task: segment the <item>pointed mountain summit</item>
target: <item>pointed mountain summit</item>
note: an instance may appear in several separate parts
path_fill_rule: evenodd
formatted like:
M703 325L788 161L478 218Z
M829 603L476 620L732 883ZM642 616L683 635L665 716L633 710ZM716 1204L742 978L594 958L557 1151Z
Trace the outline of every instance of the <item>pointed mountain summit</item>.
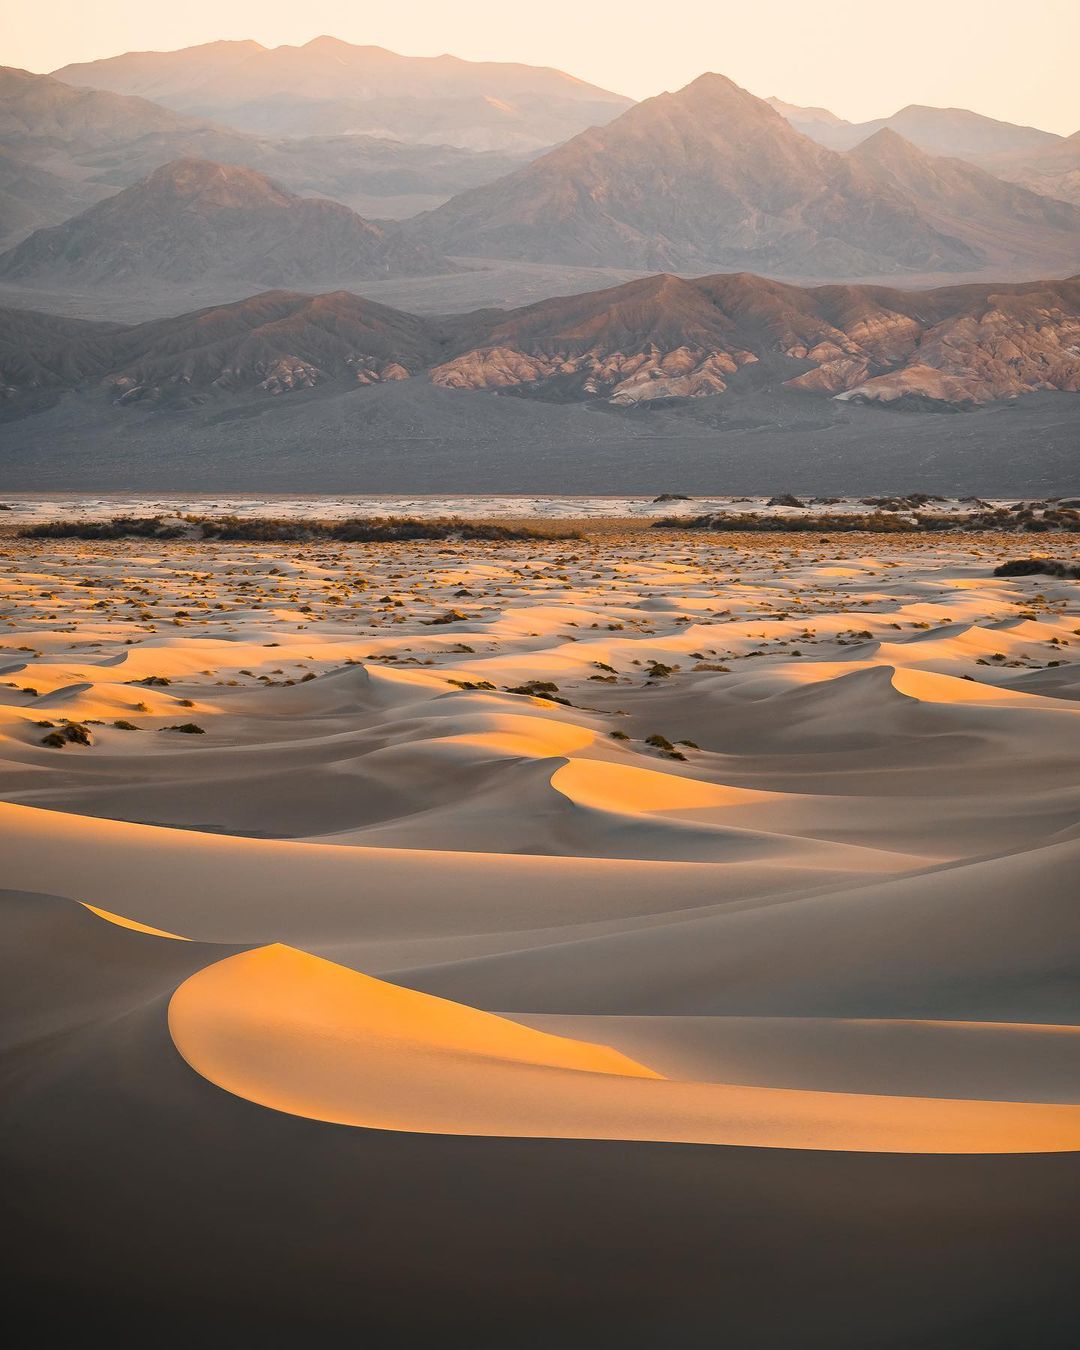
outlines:
M607 126L591 129L509 176L459 196L416 221L410 230L431 246L451 254L681 271L733 268L787 275L844 278L913 272L970 271L1001 255L1066 268L1080 263L1078 242L1063 235L1068 223L1019 199L1028 228L1022 238L985 182L965 179L964 201L979 197L986 214L973 222L958 221L956 211L931 208L901 173L886 172L872 150L863 156L836 153L800 134L772 107L718 74L705 74L677 93L661 95L635 106Z
M417 223L422 239L447 252L595 265L696 270L717 266L835 276L918 270L959 270L977 265L978 257L960 241L942 235L897 191L881 186L857 164L800 135L777 111L721 75L705 74L677 93L661 95L636 106L605 127L591 129L507 178L455 198Z
M422 248L367 221L340 203L296 196L255 170L187 157L164 165L139 183L95 205L61 226L38 230L0 258L0 277L46 285L76 283L101 285L149 279L176 283L214 278L268 285L350 276L369 277L393 273L418 274L446 269L446 264Z

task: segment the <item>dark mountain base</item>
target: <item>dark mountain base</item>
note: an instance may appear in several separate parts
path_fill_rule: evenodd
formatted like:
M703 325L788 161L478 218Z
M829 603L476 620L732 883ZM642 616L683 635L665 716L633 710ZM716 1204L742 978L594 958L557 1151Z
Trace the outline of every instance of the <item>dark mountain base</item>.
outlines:
M0 492L71 491L622 493L904 493L909 491L1030 497L1076 493L1080 402L1074 395L1045 393L942 417L819 399L787 391L758 391L699 400L661 411L616 411L596 405L559 405L497 394L440 389L418 379L329 395L325 391L212 402L185 412L109 406L95 396L67 395L38 414L0 425Z

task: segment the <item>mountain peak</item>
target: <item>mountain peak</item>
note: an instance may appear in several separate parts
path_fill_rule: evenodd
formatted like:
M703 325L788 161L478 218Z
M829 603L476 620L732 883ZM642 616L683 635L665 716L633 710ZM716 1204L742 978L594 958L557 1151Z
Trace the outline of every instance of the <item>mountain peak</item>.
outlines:
M219 163L196 157L183 157L163 165L152 173L141 187L149 193L166 194L206 207L226 208L259 207L288 204L296 198L257 171L239 166Z
M933 158L890 127L884 126L861 142L849 154L860 157L895 158L902 156L910 160L922 162Z
M748 109L753 108L768 116L780 117L768 104L740 86L728 77L716 72L705 72L687 85L670 96L682 103L699 106L706 102L711 105L728 106L737 105Z
M944 191L945 177L958 178L946 162L932 159L892 131L875 138L855 156L840 154L801 134L771 106L717 72L706 72L682 89L644 101L604 126L592 128L503 179L459 195L409 226L408 233L447 254L684 272L722 266L801 276L876 276L884 273L970 271L987 261L989 246L1047 265L1073 265L1076 254L1071 212L1060 204L1045 209L994 193L982 178L967 174L954 191ZM1024 236L1016 237L1016 210L1025 211Z
M62 284L127 284L147 278L180 284L212 277L266 284L307 283L313 278L421 274L444 269L445 261L360 217L341 202L293 195L256 170L190 157L171 161L145 179L104 200L60 226L39 230L0 257L0 276L53 279Z

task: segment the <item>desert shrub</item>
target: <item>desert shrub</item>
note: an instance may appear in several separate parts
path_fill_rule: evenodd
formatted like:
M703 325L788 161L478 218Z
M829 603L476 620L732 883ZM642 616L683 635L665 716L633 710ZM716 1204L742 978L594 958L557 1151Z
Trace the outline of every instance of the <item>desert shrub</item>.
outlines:
M994 575L1002 577L1027 576L1040 574L1063 578L1080 578L1080 564L1069 564L1050 559L1034 558L1014 559L1000 565L994 569Z
M69 744L75 744L89 746L93 743L89 728L85 724L71 721L67 721L56 730L50 732L42 739L41 744L56 748L62 748Z
M549 701L569 706L569 700L558 696L558 685L550 681L533 680L518 686L506 687L506 692L545 699Z

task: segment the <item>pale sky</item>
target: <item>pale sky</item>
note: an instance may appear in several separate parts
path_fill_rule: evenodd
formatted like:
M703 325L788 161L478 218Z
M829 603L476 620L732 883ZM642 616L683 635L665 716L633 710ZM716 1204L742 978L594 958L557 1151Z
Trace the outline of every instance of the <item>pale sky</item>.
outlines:
M998 118L1068 134L1080 129L1080 0L899 0L885 5L869 0L683 0L675 5L659 0L544 0L538 5L505 0L407 0L377 6L348 0L114 0L0 0L0 63L45 73L69 62L97 59L130 50L167 50L219 39L253 38L267 46L299 44L323 33L412 55L454 54L468 59L512 61L555 66L601 86L639 98L682 86L706 70L719 71L760 96L775 94L793 103L821 105L857 122L890 114L906 103L964 107Z

